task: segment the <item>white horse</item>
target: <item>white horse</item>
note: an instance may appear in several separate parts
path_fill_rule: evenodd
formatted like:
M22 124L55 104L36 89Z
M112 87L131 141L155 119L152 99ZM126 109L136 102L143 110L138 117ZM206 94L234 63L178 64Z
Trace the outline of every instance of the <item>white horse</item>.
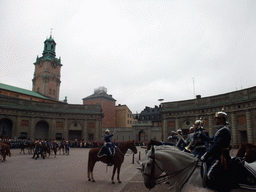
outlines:
M163 145L165 146L153 146L147 154L145 161L141 162L141 167L139 168L142 172L144 179L144 184L148 189L152 189L155 185L163 182L168 180L170 184L170 191L213 191L203 186L203 181L201 177L201 166L199 166L200 162L192 154L180 151L178 148L171 146ZM230 191L234 192L248 192L252 190L238 188ZM254 163L254 170L256 168Z

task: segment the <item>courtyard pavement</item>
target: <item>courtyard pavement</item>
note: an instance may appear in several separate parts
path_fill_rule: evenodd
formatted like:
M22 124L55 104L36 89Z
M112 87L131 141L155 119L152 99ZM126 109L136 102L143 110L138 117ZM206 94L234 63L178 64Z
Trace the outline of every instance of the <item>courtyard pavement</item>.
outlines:
M111 178L113 166L111 167L106 167L106 164L99 162L96 163L93 171L96 182L89 182L87 179L87 173L88 153L90 149L86 148L71 148L69 155L58 154L55 158L52 154L49 158L43 159L41 157L36 160L32 158L31 154L20 154L20 149L11 149L12 156L6 158L6 162L0 162L0 192L33 192L37 191L42 192L69 192L73 191L82 192L102 192L113 191L118 192L133 191L149 191L144 187L142 176L137 167L139 166L136 162L139 158L139 151L142 160L145 156L145 150L137 146L138 153L134 155L135 160L133 165L133 153L129 150L125 156L124 162L121 168L120 178L122 183L118 183L115 176L115 184L111 184ZM160 185L150 191L157 191L167 189L166 183L162 186Z
M120 178L122 183L118 183L115 176L115 184L111 184L111 178L113 166L111 167L106 167L106 164L99 162L96 163L93 171L96 182L91 182L87 180L87 171L88 153L90 149L86 148L70 148L70 155L57 154L56 159L53 155L45 159L40 158L36 160L33 159L31 154L20 154L20 149L11 149L12 156L6 158L6 162L0 162L0 192L36 192L34 191L43 192L78 192L125 192L150 191L144 187L142 175L138 169L137 169L139 165L135 162L140 158L142 161L145 157L145 150L137 146L138 153L134 155L135 159L133 164L133 153L129 150L125 156L124 162L121 168ZM160 191L168 191L168 184L161 184L150 190L153 192Z

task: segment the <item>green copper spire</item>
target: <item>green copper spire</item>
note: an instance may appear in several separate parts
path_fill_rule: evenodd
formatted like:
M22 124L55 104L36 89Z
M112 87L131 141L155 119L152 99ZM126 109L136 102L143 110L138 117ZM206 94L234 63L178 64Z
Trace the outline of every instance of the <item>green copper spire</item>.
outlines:
M49 38L45 40L44 45L43 57L54 57L56 56L55 51L56 44L53 38L52 37L52 31Z

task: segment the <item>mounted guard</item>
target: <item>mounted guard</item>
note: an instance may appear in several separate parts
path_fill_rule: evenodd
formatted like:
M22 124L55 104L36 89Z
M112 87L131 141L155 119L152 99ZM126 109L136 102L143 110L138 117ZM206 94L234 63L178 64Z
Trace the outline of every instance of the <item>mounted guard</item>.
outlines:
M108 129L105 130L105 134L104 141L105 141L104 145L101 149L98 154L98 157L107 156L109 161L108 161L107 165L110 166L112 166L114 163L114 159L113 157L115 153L115 146L116 148L115 144L113 144L111 140L112 136L114 136L115 132L112 134L110 134L110 130Z
M194 125L190 128L190 132L192 132L188 135L190 135L187 140L188 146L185 147L185 151L193 153L195 157L201 158L201 157L207 150L208 142L210 139L204 132L203 123L204 123L201 117L200 119L195 121Z
M168 139L177 139L176 148L177 146L180 150L184 150L186 145L187 145L187 141L184 139L183 134L181 129L178 129L177 132L177 136L169 136Z

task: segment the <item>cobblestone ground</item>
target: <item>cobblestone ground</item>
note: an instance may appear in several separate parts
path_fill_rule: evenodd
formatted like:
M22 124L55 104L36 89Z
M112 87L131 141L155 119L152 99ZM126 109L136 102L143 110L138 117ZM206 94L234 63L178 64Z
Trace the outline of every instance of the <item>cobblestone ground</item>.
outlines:
M139 166L136 162L139 158L139 151L142 161L145 156L145 149L138 147L138 152L135 156L135 164L132 163L133 154L129 151L126 153L124 162L121 168L120 178L122 182L121 184L117 183L115 175L115 180L116 184L111 184L112 167L106 167L105 163L97 162L94 168L94 177L97 182L89 182L87 179L87 166L89 149L85 148L81 149L77 148L76 149L70 148L70 155L63 155L58 153L57 157L51 156L45 159L40 158L36 160L32 159L32 155L28 154L20 154L20 149L15 149L11 150L12 156L7 158L7 162L0 162L0 192L30 192L34 191L45 192L63 192L79 191L88 192L105 192L109 191L122 192L148 191L143 184L143 179L141 174L137 168ZM168 185L164 184L161 184L152 189L151 192L162 191L168 191Z
M97 162L94 168L94 177L97 182L89 182L87 179L87 166L89 149L85 148L79 149L80 148L70 149L70 155L63 155L58 153L55 159L53 155L45 159L39 158L36 160L33 159L31 154L20 154L20 149L11 149L12 156L6 158L6 162L0 162L0 192L26 192L37 191L48 192L52 191L69 192L78 191L76 192L85 191L99 192L116 191L116 192L123 191L148 191L143 184L142 176L138 169L137 170L138 165L136 162L139 158L139 150L141 159L145 158L145 149L138 148L138 152L135 156L135 162L133 165L133 155L131 151L126 152L124 163L121 168L120 178L122 182L121 184L117 183L115 175L115 180L116 184L111 184L111 178L113 166L107 168L105 163ZM159 191L156 187L153 191Z

